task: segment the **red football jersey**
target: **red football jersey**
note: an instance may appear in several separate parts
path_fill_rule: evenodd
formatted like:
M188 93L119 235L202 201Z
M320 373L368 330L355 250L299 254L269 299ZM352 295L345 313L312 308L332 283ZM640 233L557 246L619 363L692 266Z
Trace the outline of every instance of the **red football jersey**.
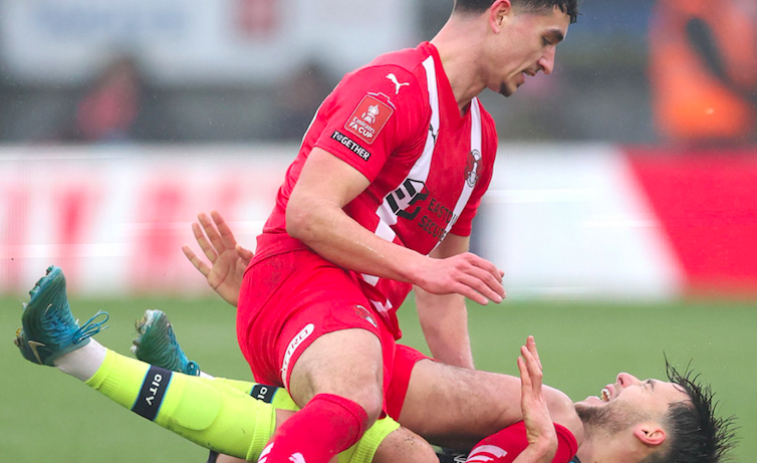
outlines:
M466 463L512 463L528 446L527 432L524 421L520 421L491 436L487 437L476 445L466 459ZM574 457L578 450L578 444L572 432L562 425L554 423L558 443L558 447L551 463L569 463Z
M346 75L320 107L303 140L298 156L287 171L286 179L278 193L275 207L259 239L255 262L276 254L307 247L286 234L285 212L288 200L308 155L315 146L332 154L356 169L370 181L369 187L343 208L349 216L380 237L424 254L429 254L448 233L469 237L473 217L490 182L497 146L496 130L492 119L475 97L463 117L460 113L457 103L435 47L428 42L418 47L382 55L366 66ZM365 293L399 339L400 335L395 312L411 289L411 285L360 274Z

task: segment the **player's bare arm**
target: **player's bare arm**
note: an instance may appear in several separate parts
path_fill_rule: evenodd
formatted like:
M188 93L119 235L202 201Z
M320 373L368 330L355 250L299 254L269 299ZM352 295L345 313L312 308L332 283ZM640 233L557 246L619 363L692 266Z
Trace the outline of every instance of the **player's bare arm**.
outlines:
M233 306L237 306L240 289L244 272L253 256L251 251L239 245L230 229L221 215L216 211L212 211L209 218L204 212L198 215L198 223L193 223L192 228L196 241L211 264L209 265L201 259L186 245L182 247L184 254L197 270L205 276L208 283L224 300Z
M416 286L414 289L418 314L423 333L432 355L437 360L450 365L468 368L474 368L467 323L467 310L464 298L458 294L436 295ZM430 255L433 258L442 259L469 251L469 237L449 234Z
M303 242L320 255L340 266L359 272L414 284L433 294L459 294L485 305L490 300L500 303L505 294L501 281L501 273L492 263L470 253L459 254L445 259L435 259L387 241L364 228L341 209L369 186L369 180L355 169L322 149L314 148L305 164L290 197L286 211L287 233Z

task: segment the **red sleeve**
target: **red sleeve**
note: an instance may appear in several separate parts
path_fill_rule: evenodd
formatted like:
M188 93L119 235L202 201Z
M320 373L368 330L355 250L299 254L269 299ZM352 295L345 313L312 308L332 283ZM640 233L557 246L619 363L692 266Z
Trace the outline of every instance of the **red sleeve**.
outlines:
M463 211L450 232L459 236L470 236L473 219L476 215L484 193L488 190L493 174L494 162L496 157L498 146L498 142L495 124L491 116L481 108L482 118L482 151L481 170L478 181Z
M408 71L398 66L385 65L364 68L346 76L326 101L322 109L326 124L314 144L351 165L372 182L381 170L388 158L394 153L414 148L419 143L425 142L430 114L428 102L415 76Z
M519 454L525 450L528 445L525 424L521 421L483 440L473 448L466 461L468 463L512 463ZM551 463L569 463L575 455L578 449L577 441L571 432L563 426L555 424L558 442L558 449Z

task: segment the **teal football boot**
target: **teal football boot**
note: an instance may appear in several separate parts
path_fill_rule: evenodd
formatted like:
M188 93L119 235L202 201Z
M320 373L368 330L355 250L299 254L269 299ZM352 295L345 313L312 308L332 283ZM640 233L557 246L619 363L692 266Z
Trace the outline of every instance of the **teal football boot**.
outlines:
M135 326L139 336L133 342L131 350L140 361L169 370L186 374L192 376L200 376L200 369L197 363L193 361L189 361L176 339L172 326L166 314L159 310L147 310L142 318L136 322Z
M71 313L66 293L66 280L60 267L50 266L47 270L46 275L37 282L30 292L30 301L23 304L22 328L17 331L14 342L26 359L39 365L55 366L54 362L58 357L78 349L89 343L90 337L100 332L109 318L106 312L99 311L81 327ZM94 321L103 317L101 321Z

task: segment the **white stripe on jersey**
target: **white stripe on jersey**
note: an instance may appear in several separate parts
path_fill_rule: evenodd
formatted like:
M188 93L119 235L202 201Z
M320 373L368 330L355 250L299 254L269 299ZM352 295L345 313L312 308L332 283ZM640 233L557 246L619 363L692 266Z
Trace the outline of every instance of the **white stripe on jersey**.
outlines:
M482 138L481 115L478 99L474 97L470 105L471 115L471 153L478 153L481 159L476 162L480 163L483 162L482 154ZM469 182L466 181L462 192L455 206L452 220L446 225L445 236L451 230L467 204L474 189L475 185L471 186ZM441 241L433 248L435 249L441 242ZM472 168L476 169L475 164Z
M439 103L436 74L435 66L433 57L429 57L422 63L426 70L431 114L431 128L427 136L427 140L422 154L413 166L405 180L403 180L397 188L403 190L405 194L403 198L395 198L395 207L399 210L403 210L407 208L414 196L405 191L406 187L404 187L405 181L409 179L425 183L428 177L435 146L436 133L438 132L439 122ZM390 226L396 224L398 217L386 197L377 211L377 214L381 220ZM389 241L394 240L393 235Z
M439 127L439 101L435 65L433 57L430 56L422 63L426 71L431 113L431 125L423 152L412 168L406 179L401 182L397 189L403 189L405 194L403 199L396 198L395 206L401 210L407 208L414 196L405 191L404 182L408 179L418 180L423 182L427 180L435 146L435 142ZM379 218L379 223L375 232L379 236L390 242L394 240L396 234L391 228L397 221L397 217L386 197L376 212ZM378 277L362 273L362 278L374 287L378 282Z
M440 123L439 106L439 100L436 71L433 57L429 57L422 63L426 71L431 115L429 131L422 154L413 166L405 179L400 183L395 191L399 190L403 193L401 198L397 195L392 195L393 205L389 203L389 194L375 213L379 216L379 223L374 233L388 241L393 241L397 234L390 227L398 222L395 210L404 210L409 206L415 195L407 191L408 186L427 181L433 156ZM471 136L471 151L477 150L481 154L482 134L480 107L476 97L471 101L471 115L472 119ZM467 181L455 207L453 219L445 228L448 233L470 198L473 189ZM366 274L360 274L364 281L374 286L378 283L379 277Z

